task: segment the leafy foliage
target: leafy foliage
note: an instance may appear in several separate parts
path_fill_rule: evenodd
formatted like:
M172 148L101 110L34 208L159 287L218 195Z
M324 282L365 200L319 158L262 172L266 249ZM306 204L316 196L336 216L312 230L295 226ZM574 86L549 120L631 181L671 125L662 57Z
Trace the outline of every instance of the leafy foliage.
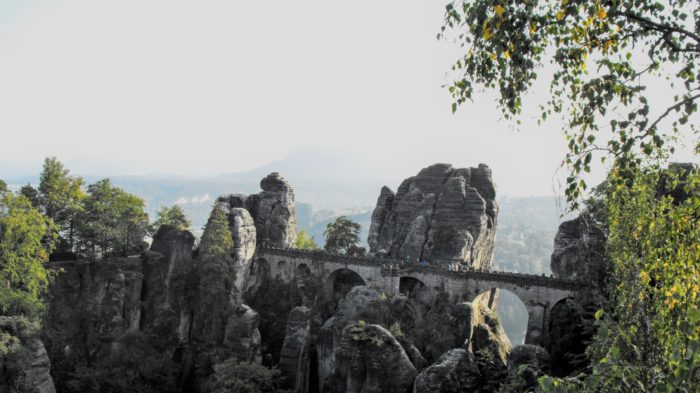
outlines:
M700 303L698 297L700 290L700 243L700 175L697 170L689 172L681 170L662 171L650 168L625 173L614 172L610 180L611 184L606 204L609 218L609 252L613 265L610 289L611 298L606 307L596 313L598 331L588 353L593 363L591 373L576 379L559 379L545 378L540 381L542 392L576 392L591 391L624 392L695 392L700 381Z
M74 231L77 217L81 209L81 201L85 196L82 190L83 178L70 176L69 172L57 158L53 157L45 159L38 189L36 194L30 185L23 187L21 193L29 198L36 205L40 206L45 215L54 221L61 232L62 237L66 238L67 245L60 247L67 251L72 251Z
M319 248L313 236L311 236L304 230L300 230L297 234L294 247L298 249L313 250L318 250Z
M344 216L340 216L334 221L328 224L324 233L326 240L324 248L327 251L337 253L341 251L347 253L351 247L355 246L360 242L359 235L361 227L358 223L348 219Z
M164 206L158 210L156 219L151 226L151 233L155 234L160 226L167 225L174 227L179 230L190 230L191 223L186 216L180 205L174 205L170 207Z
M541 108L541 122L554 114L565 114L564 130L569 144L569 152L564 161L569 170L566 194L572 208L578 207L578 200L586 186L583 176L589 170L594 154L615 158L615 165L623 168L641 164L645 158L663 156L674 148L669 144L683 128L697 134L698 128L691 120L700 98L700 77L698 66L700 54L700 2L688 0L679 0L668 3L645 0L565 0L559 1L455 0L446 5L445 24L439 37L454 30L464 53L453 66L456 78L449 88L454 100L452 110L471 99L475 90L481 87L498 90L500 96L498 102L504 116L511 119L522 112L522 99L540 76L541 64L550 63L553 70L549 100ZM647 86L662 83L673 102L663 103L658 94L652 96Z
M434 302L430 308L420 315L412 328L407 328L405 333L411 340L430 363L436 361L445 352L453 346L454 342L454 336L453 329L454 319L451 314L449 294L441 291L437 293Z
M240 362L232 357L221 364L214 366L215 374L214 373L215 382L214 393L275 393L282 392L280 371L276 369L271 369L261 365L251 362Z
M22 315L32 318L36 317L43 308L42 296L46 291L49 279L47 270L43 265L48 259L48 253L53 246L55 238L55 227L51 220L42 215L37 209L33 208L27 198L6 192L0 198L0 283L0 315Z
M78 251L82 254L94 257L110 255L120 255L125 256L131 253L141 251L143 239L147 233L148 217L144 210L144 201L140 198L112 185L109 179L103 179L89 186L78 220Z
M36 189L29 183L20 188L19 193L28 199L33 207L40 208L39 194L37 189Z

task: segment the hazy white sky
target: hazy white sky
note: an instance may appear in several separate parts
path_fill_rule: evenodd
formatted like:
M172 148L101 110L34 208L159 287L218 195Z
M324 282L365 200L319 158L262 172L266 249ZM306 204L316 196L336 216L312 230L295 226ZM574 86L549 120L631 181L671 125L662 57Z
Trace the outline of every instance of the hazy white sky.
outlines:
M461 167L489 163L501 195L544 195L553 193L555 172L566 149L558 121L536 126L534 104L546 98L546 86L534 97L520 134L501 119L492 94L484 94L452 116L449 93L440 86L447 82L446 72L458 52L454 45L436 40L443 16L444 2L431 0L360 0L349 2L322 0L283 1L77 0L0 0L0 159L35 163L47 156L112 166L115 172L167 172L194 175L208 175L249 169L281 158L299 147L346 149L387 176L406 177L432 162L449 162Z

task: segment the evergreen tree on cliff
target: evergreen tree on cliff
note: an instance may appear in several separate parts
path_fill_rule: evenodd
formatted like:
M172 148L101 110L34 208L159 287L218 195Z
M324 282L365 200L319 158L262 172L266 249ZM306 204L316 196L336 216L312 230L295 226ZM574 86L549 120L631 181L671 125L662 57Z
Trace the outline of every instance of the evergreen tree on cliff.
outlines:
M58 246L64 251L73 251L76 219L80 211L81 202L84 197L82 189L84 179L70 176L69 172L57 158L52 157L45 159L38 189L37 202L44 214L58 226L60 238L63 242ZM33 194L32 190L23 188L23 193Z
M355 246L360 242L359 235L361 226L357 223L343 216L341 216L327 225L324 234L326 241L324 248L326 251L336 253L342 252L347 253L351 247Z
M182 208L178 205L174 205L170 207L164 206L158 210L156 219L152 225L151 231L154 235L160 226L164 225L168 225L180 230L190 230L191 222L187 218Z

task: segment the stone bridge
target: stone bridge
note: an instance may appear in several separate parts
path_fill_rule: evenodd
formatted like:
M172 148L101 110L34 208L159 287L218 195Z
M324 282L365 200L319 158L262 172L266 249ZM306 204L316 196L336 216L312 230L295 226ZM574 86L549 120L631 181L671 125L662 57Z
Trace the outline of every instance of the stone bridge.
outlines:
M257 248L251 271L251 279L255 280L262 274L280 278L287 283L313 274L323 279L324 289L331 299L338 289L339 277L343 277L343 281L352 285L366 285L393 295L402 293L421 301L431 299L438 291L445 291L456 301L472 301L485 299L491 304L496 289L504 289L516 295L524 304L528 313L526 344L540 344L549 333L549 316L555 304L572 296L581 287L578 283L551 277L505 272L472 270L454 271L441 267L422 267L418 265L402 265L400 261L386 258L358 257L331 254L324 252L272 247L265 245Z

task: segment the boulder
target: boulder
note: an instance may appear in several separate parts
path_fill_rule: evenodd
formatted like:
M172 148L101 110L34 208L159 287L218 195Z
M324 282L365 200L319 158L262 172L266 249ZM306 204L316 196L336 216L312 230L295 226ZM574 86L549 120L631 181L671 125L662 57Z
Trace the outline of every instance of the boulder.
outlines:
M435 164L420 171L418 175L404 180L395 195L387 186L382 189L372 216L368 239L371 254L386 255L412 262L424 260L436 264L449 264L456 263L480 269L490 269L498 208L495 199L495 188L491 179L491 170L483 163L477 168L457 169L448 164Z
M382 326L360 322L348 326L343 330L340 345L337 352L337 369L330 385L326 387L326 391L356 393L404 393L410 389L417 372L403 348L393 335Z
M424 370L419 374L415 381L413 389L413 393L456 393L477 391L480 385L480 372L475 362L473 354L463 349L452 349L442 355L437 362Z

